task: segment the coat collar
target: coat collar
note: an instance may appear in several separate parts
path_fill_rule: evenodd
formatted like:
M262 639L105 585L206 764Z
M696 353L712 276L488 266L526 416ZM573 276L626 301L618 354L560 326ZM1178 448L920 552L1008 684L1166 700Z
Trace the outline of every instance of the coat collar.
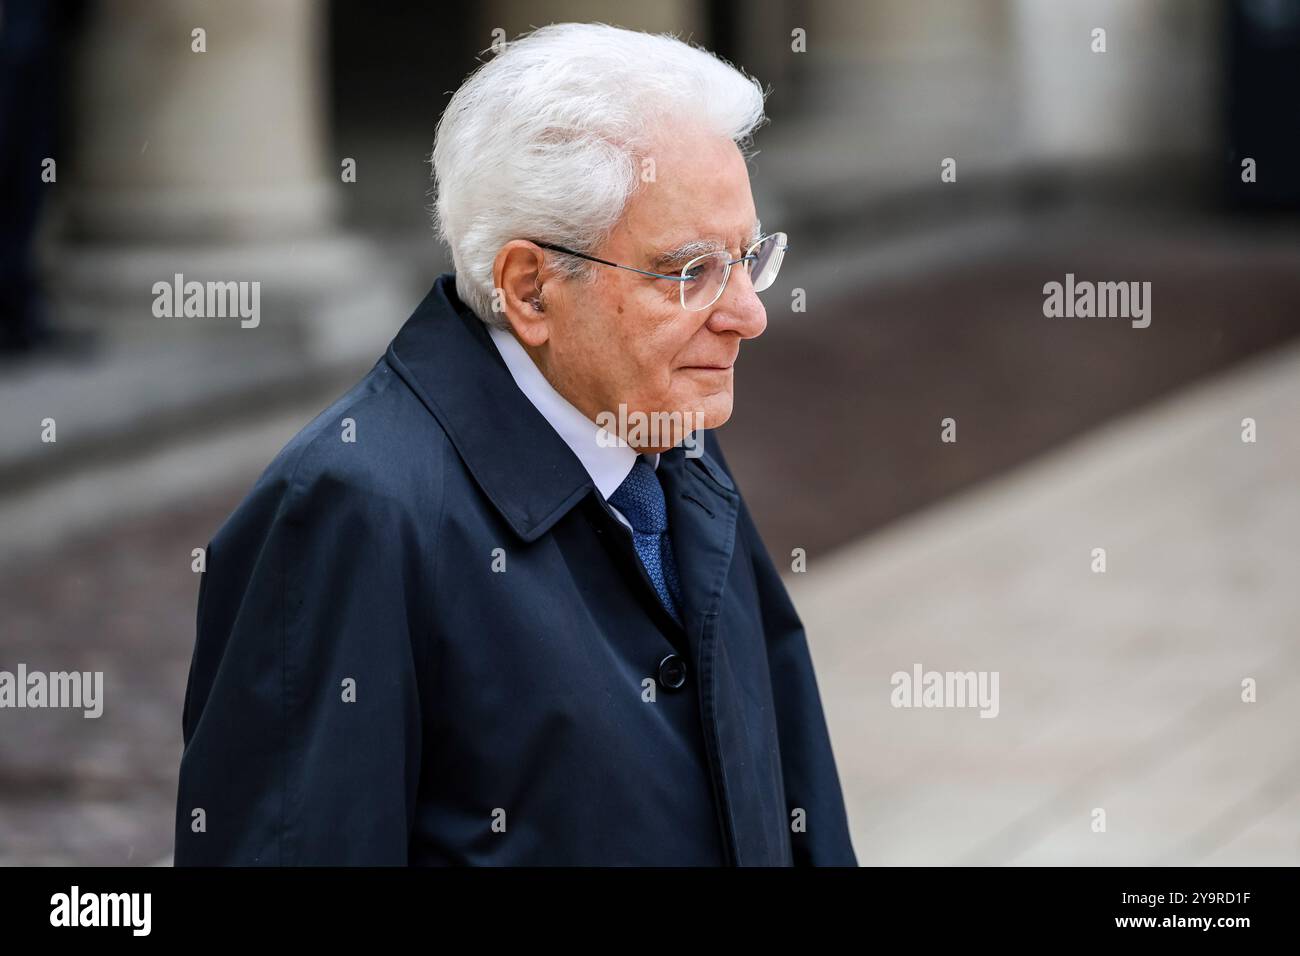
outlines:
M515 533L528 543L544 534L577 503L596 489L590 476L571 449L521 391L490 338L486 326L456 294L454 273L443 273L386 349L385 359L440 424L476 482ZM690 460L727 493L735 493L734 484L708 452Z
M541 536L594 487L585 469L564 442L519 389L489 337L486 326L456 294L454 273L443 273L389 345L385 358L440 424L478 485L517 535L530 542Z

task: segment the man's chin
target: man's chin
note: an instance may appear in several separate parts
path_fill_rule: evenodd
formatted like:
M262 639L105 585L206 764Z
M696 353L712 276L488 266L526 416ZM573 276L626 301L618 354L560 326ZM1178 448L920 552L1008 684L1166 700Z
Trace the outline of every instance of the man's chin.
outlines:
M733 408L732 394L728 391L706 397L694 406L698 413L691 415L689 420L698 427L704 429L716 428L724 424L731 416Z
M638 409L629 410L626 404L620 405L620 413L604 413L595 420L611 434L619 434L622 442L640 451L665 450L679 444L702 440L702 431L720 426L731 418L733 403L730 388L670 403L671 411L644 412Z

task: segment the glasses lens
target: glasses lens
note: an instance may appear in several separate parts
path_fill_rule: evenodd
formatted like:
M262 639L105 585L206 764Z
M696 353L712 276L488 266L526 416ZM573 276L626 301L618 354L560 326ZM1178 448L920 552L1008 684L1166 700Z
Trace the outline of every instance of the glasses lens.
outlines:
M697 310L706 308L716 300L721 292L726 274L729 257L726 252L718 252L698 257L687 264L684 274L690 277L681 283L682 305L688 310Z
M778 232L766 237L749 250L749 254L756 257L746 262L750 274L753 287L756 292L763 291L772 285L780 269L786 245L786 234Z

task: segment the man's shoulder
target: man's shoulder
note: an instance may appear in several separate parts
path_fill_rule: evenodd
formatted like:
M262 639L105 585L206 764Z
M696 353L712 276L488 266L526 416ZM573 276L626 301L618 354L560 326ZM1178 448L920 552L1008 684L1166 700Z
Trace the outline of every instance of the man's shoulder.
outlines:
M359 380L295 434L266 467L237 511L262 511L269 504L280 517L297 520L322 508L341 509L377 502L409 508L426 508L441 488L440 474L448 443L441 426L383 358Z

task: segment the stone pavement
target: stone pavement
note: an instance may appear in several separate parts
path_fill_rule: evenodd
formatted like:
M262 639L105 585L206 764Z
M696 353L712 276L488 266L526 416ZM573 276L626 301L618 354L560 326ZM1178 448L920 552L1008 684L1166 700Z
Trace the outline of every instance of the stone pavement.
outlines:
M1094 431L1048 456L898 522L789 578L808 633L844 785L859 861L871 864L1297 865L1300 853L1300 346L1291 345ZM919 664L927 671L999 671L1000 711L984 720L974 709L891 707L891 675ZM1256 419L1258 442L1242 443L1241 420ZM1106 548L1106 573L1092 572L1092 548ZM1257 703L1240 699L1245 678L1257 680ZM1094 807L1106 811L1106 832L1092 830Z

